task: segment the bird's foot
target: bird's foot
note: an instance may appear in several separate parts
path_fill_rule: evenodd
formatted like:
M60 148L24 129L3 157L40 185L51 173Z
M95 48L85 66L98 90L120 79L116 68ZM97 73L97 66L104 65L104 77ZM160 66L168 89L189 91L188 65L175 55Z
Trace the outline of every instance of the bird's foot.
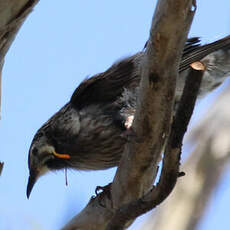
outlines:
M106 195L108 199L111 200L111 187L112 183L107 184L109 185L103 186L97 186L95 190L96 197L97 196L99 196L99 201L98 199L99 204L103 207L105 207L104 203L103 205L102 202L102 196L99 195L101 194L105 194L105 197Z

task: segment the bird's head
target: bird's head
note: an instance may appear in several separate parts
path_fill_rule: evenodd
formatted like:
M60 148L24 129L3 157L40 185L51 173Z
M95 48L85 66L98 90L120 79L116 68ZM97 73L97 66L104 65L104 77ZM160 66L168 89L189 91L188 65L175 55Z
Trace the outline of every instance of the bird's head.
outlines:
M29 163L29 176L27 188L27 198L29 198L31 192L34 185L40 176L44 175L45 174L49 171L51 170L55 170L64 167L62 166L63 162L63 159L68 159L71 157L67 154L59 154L55 151L55 147L54 146L50 141L48 137L43 133L38 132L35 136L32 142L29 152L28 165Z

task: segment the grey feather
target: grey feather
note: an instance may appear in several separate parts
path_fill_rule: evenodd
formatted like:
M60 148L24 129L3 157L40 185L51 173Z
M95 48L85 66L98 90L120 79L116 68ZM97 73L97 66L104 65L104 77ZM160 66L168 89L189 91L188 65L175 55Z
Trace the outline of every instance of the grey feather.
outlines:
M29 195L35 181L44 170L41 168L46 168L53 170L68 168L87 170L91 170L104 169L117 166L123 152L124 146L127 141L122 135L126 128L125 122L129 117L134 115L136 110L140 78L140 68L143 58L144 52L140 52L132 56L119 61L110 67L108 70L82 82L73 94L69 102L53 116L39 129L34 138L31 145L29 156L30 179L28 187L28 193ZM226 77L230 75L230 36L216 42L200 47L198 38L189 39L186 44L179 69L179 76L177 80L176 91L176 102L179 101L185 82L187 75L187 70L190 64L196 61L201 61L206 67L203 78L199 95L202 96L211 91L225 80ZM68 154L69 158L63 159L54 154L55 151L59 154Z

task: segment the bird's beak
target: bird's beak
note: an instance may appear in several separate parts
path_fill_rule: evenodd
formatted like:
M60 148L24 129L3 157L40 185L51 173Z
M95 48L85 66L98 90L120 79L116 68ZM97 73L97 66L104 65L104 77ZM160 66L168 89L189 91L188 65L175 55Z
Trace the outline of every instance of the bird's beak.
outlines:
M33 188L33 187L37 180L38 175L38 171L36 170L32 171L31 170L30 175L28 181L27 187L27 191L26 193L28 200L29 198L29 197Z

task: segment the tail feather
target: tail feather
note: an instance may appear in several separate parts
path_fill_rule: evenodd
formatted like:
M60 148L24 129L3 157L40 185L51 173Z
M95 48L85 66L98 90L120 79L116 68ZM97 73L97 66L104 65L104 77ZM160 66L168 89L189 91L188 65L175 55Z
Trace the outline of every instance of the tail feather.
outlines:
M200 46L196 43L199 42L198 38L191 38L196 40L195 44L193 40L192 39L191 43L194 43L186 49L186 46L185 48L181 62L179 68L179 72L180 72L188 68L189 65L196 61L198 61L200 60L209 54L220 49L226 49L226 48L230 49L230 36L228 36L224 38L209 44L204 45Z

